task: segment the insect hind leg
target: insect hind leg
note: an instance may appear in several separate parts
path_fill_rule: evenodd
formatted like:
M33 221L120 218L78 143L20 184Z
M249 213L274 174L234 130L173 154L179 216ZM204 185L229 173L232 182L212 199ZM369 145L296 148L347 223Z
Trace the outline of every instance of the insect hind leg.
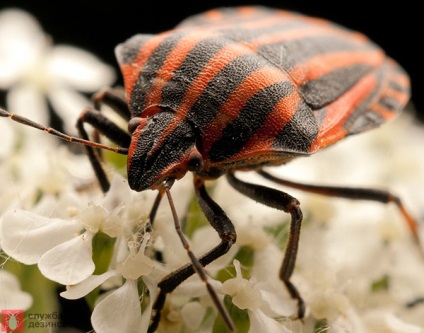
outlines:
M302 319L305 314L305 304L299 292L291 280L295 265L298 249L301 225L303 217L302 211L299 206L300 204L298 200L290 195L284 192L263 186L249 183L242 181L235 177L234 172L227 172L227 179L230 185L238 191L254 200L272 208L285 211L291 215L291 220L289 237L279 275L293 299L297 300L298 304L298 309L297 318Z
M419 237L418 232L418 224L414 218L408 212L399 197L388 191L379 189L367 188L343 187L329 186L313 185L293 182L276 177L263 170L257 171L261 176L278 184L317 194L357 200L366 200L380 202L385 204L394 203L398 208L403 217L406 222L414 240L423 255L424 255L424 250L422 242Z

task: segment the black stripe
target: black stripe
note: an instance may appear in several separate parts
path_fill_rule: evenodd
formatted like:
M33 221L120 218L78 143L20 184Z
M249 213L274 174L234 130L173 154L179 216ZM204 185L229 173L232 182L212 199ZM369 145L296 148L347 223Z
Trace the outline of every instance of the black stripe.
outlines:
M264 59L256 54L248 53L234 59L225 66L208 84L204 91L190 110L187 116L188 119L195 124L197 129L201 132L215 118L221 105L226 102L230 94L253 72L264 67L269 66L269 63Z
M351 39L341 36L323 36L321 37L313 36L269 44L260 46L257 48L258 52L272 62L276 66L285 70L290 70L298 64L303 62L315 56L333 53L343 51L356 51L375 50L376 48L373 44L369 43L360 44L352 43Z
M156 178L168 167L179 163L181 159L195 144L195 137L191 127L187 122L180 122L164 139L160 147L156 147L158 138L162 137L165 130L176 118L174 113L165 111L157 114L150 118L147 124L143 129L137 142L137 146L136 150L131 157L128 175L131 188L138 190L142 190L151 186Z
M374 128L386 122L385 118L379 114L373 111L369 111L365 112L361 112L359 117L355 117L354 122L353 119L349 119L349 123L344 125L344 126L348 131L347 135L351 135L363 132L370 129Z
M372 69L370 65L357 64L350 66L336 69L326 74L315 80L310 81L299 87L299 91L306 102L313 110L318 110L333 102L356 84L359 79Z
M388 86L406 94L409 90L410 87L401 85L393 81L393 78L400 74L404 74L403 70L396 64L392 62L386 61L374 72L378 83L377 87L367 96L366 100L359 105L350 116L348 120L344 123L344 128L348 131L348 135L362 132L376 127L387 121L383 116L373 110L369 105L379 104L388 111L392 111L393 114L400 113L404 105L397 100L384 94L385 88Z
M277 136L272 147L276 150L284 152L302 153L303 154L308 152L312 142L314 141L318 134L318 126L312 111L306 103L301 100L298 106L298 108L295 114Z
M396 112L402 108L403 104L398 100L390 96L385 95L380 98L378 103L384 108L390 111L395 112Z
M234 25L242 23L252 22L252 24L256 21L271 18L276 15L280 16L276 11L265 7L258 6L256 7L251 7L257 10L249 15L241 15L237 7L224 7L215 9L212 11L217 11L222 17L218 20L212 20L206 15L208 12L195 15L187 18L178 24L177 28L196 27L200 26L207 27L212 27L230 23Z
M221 33L227 37L237 41L249 42L255 39L258 39L262 36L266 36L273 33L278 32L283 32L302 28L306 26L311 26L306 21L298 20L288 20L286 21L282 20L281 22L268 26L256 28L254 22L251 28L236 29L237 27L228 28L219 30Z
M226 126L220 139L214 142L209 152L209 159L213 162L218 162L228 159L237 154L250 138L254 132L260 128L268 115L274 108L275 104L293 91L293 85L288 81L276 83L262 89L252 96L241 110L236 118Z
M154 37L154 35L139 34L130 38L123 43L119 44L115 50L117 58L120 64L128 64L134 61L134 60L145 43Z
M367 130L378 126L386 121L381 115L369 109L370 104L376 103L375 102L376 97L380 97L382 87L386 84L387 74L387 67L383 65L375 70L375 74L377 82L377 85L374 90L370 91L368 95L364 101L359 105L354 110L346 121L343 126L346 131L347 131L347 135L363 132Z
M401 84L398 82L394 81L390 81L388 85L390 88L396 91L403 93L409 93L409 87L410 86Z
M133 117L140 115L145 106L145 101L146 95L152 87L154 77L156 76L157 71L161 68L170 52L171 52L180 40L186 34L182 32L177 32L171 34L163 39L158 46L153 52L143 67L137 80L134 85L130 98L130 108Z
M228 45L231 41L218 36L211 36L200 41L195 45L193 49L189 51L181 65L174 71L172 79L168 83L162 90L162 97L163 103L162 107L169 108L175 111L180 105L181 101L191 84L197 77L203 68L208 62L219 50Z

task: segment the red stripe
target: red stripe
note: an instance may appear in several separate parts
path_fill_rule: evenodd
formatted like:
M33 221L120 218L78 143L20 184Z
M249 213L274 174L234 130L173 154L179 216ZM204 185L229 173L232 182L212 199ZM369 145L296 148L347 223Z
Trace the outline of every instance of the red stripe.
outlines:
M272 111L268 115L260 129L252 135L252 136L246 144L237 155L233 156L236 160L260 154L275 153L276 150L273 145L277 136L295 114L298 108L298 105L301 100L300 96L296 91L290 94L285 96L277 103Z
M306 62L297 64L294 68L289 71L289 74L298 87L307 82L318 78L339 68L341 68L356 64L364 64L376 67L382 63L385 58L384 52L380 50L373 50L369 51L344 51L316 56L306 61Z
M156 48L157 48L162 40L169 35L172 31L153 36L150 40L149 40L141 47L137 56L128 64L123 64L120 66L123 77L125 84L126 95L129 103L129 101L133 88L133 87L138 78L143 67Z
M203 68L196 78L192 81L185 94L178 109L175 111L183 120L199 97L206 89L208 84L216 75L220 71L230 62L234 59L250 51L250 49L241 44L230 44L223 48L215 54Z
M334 102L325 108L326 112L325 118L320 126L318 135L315 141L311 145L309 152L314 152L342 139L348 133L344 126L345 122L356 109L375 89L378 83L374 74L369 74L361 79L354 87Z
M238 114L242 108L252 96L262 89L277 82L287 81L288 79L287 75L278 68L272 67L265 67L251 73L231 94L230 94L225 102L221 105L217 116L204 130L205 135L203 143L203 148L205 152L208 152L214 142L221 137L223 129L238 116Z
M168 55L161 68L156 73L152 89L147 93L145 106L160 105L162 99L161 92L163 87L165 87L172 78L175 70L179 67L186 57L189 52L201 41L204 39L214 35L212 32L199 31L185 36L184 36L172 50ZM142 115L147 116L145 112Z

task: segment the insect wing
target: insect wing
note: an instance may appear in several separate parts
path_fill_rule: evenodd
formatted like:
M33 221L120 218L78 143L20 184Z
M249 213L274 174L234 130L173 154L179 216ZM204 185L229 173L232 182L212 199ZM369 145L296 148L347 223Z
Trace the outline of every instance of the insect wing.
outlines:
M308 149L312 153L342 139L346 136L362 132L378 126L400 113L409 98L409 79L404 70L391 59L376 45L363 35L328 21L281 10L274 10L262 7L219 8L187 19L177 27L182 28L219 30L225 36L249 45L255 52L289 75L302 98L313 114L319 131L317 136ZM296 113L303 112L303 115L297 115L297 123L310 120L303 107L298 109Z

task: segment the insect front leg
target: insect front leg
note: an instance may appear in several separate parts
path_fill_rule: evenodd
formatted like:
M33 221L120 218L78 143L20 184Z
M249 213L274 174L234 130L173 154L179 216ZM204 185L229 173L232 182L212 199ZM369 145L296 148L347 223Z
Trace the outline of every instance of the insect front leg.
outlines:
M127 121L129 121L131 117L131 113L130 113L123 88L117 87L114 88L110 87L106 87L95 93L92 97L93 105L96 110L100 110L102 105L107 105L124 119Z
M299 206L300 204L298 200L290 195L281 191L259 185L249 183L242 181L235 177L234 172L227 172L227 179L231 185L238 191L256 201L273 208L289 213L291 218L289 237L286 247L283 262L280 269L279 276L289 292L292 298L297 300L298 304L298 311L297 315L299 319L303 319L305 312L305 304L298 290L290 280L294 270L298 249L301 226L303 215Z
M102 105L107 105L117 114L127 121L129 121L131 115L126 102L124 92L122 88L116 88L106 87L95 93L92 97L93 106L88 106L80 116L77 122L77 127L80 137L86 140L90 139L84 127L84 123L88 123L93 126L95 130L93 134L94 138L94 142L100 142L99 136L99 132L121 147L129 148L130 138L128 133L123 130L99 112ZM85 150L101 187L103 192L107 192L110 187L110 184L103 167L100 162L101 158L101 150L96 150L90 146L86 146Z
M211 225L217 232L221 240L220 244L198 259L199 263L204 267L215 260L227 253L236 240L236 234L234 226L223 210L207 193L204 182L200 177L194 176L195 194L200 207ZM153 308L155 312L148 332L151 333L155 331L159 323L162 309L165 303L166 295L174 290L184 281L191 276L198 270L190 263L165 276L158 285L160 291ZM232 322L228 314L221 304L218 309L228 327L232 330L233 326ZM216 292L208 290L212 295ZM206 287L211 288L209 284Z
M102 110L102 105L105 105L109 107L127 122L131 119L131 113L128 107L125 97L125 90L121 87L104 87L93 95L91 99L95 110L100 111ZM95 129L93 133L93 138L95 142L100 142L99 130ZM102 151L97 149L98 154L102 157Z
M80 137L86 140L90 140L88 134L83 124L87 123L93 126L97 130L105 136L122 147L128 148L131 140L130 135L107 118L98 111L91 107L87 107L85 111L82 113L77 122L77 127ZM85 149L92 166L103 191L106 192L110 189L110 184L105 171L100 161L100 158L93 147L89 146L85 146Z

